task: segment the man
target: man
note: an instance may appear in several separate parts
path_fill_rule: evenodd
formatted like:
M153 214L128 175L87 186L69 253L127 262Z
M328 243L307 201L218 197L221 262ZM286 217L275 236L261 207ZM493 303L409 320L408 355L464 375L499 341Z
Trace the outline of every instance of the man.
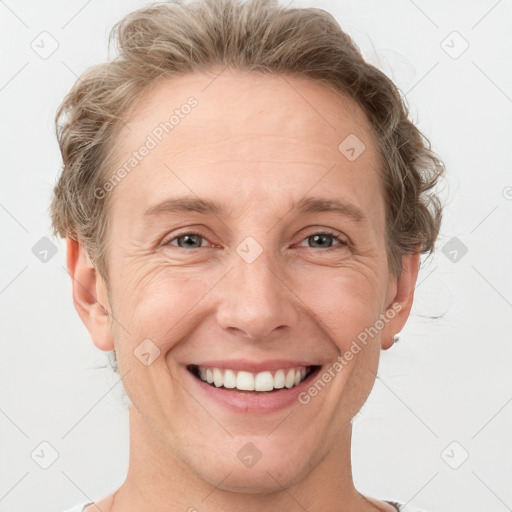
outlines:
M442 214L436 196L426 194L442 171L442 164L425 145L420 133L409 121L397 91L385 76L364 62L346 34L326 12L315 9L288 9L270 1L246 2L205 0L191 4L173 3L147 7L127 16L117 27L121 58L89 70L69 93L57 116L69 116L58 135L65 165L52 204L54 227L66 239L75 306L98 349L115 352L130 406L130 461L126 480L114 493L79 510L124 511L340 511L411 510L394 503L363 496L353 485L351 466L351 421L366 400L374 384L381 349L388 349L410 313L421 252L432 251Z

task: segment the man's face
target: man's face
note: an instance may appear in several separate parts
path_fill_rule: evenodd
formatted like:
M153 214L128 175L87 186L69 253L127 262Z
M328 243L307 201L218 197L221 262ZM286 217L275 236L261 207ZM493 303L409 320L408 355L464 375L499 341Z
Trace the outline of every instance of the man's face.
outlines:
M389 274L385 242L385 208L377 148L365 116L358 106L323 86L299 78L223 73L216 79L199 73L159 83L137 106L121 134L117 157L119 167L151 137L158 142L111 192L108 262L114 322L112 328L119 368L136 420L138 435L160 447L162 460L172 460L211 484L228 489L272 489L298 482L326 457L366 399L375 381L382 332L359 344L362 349L306 401L303 395L326 373L360 335L391 308L397 281ZM155 129L191 97L198 101L168 134ZM199 202L219 205L218 211L174 209L176 198L185 198L181 206ZM336 201L347 206L341 210L326 210L313 200ZM279 387L272 391L240 391L231 386L266 388Z

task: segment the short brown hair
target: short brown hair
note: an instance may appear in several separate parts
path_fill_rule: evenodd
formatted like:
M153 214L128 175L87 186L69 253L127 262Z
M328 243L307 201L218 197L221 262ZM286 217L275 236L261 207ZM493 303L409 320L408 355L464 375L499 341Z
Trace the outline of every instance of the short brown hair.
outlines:
M250 72L293 75L317 81L352 98L363 109L371 123L381 153L382 177L385 187L387 252L390 270L398 276L401 272L402 256L416 252L432 252L440 228L442 208L434 188L444 170L443 162L430 150L430 142L408 118L408 109L397 87L385 74L364 60L358 48L329 13L318 8L290 8L279 5L278 0L196 0L188 3L180 0L164 3L153 3L128 15L113 28L110 36L117 44L119 55L114 60L92 67L81 76L59 107L56 117L57 135L63 161L63 169L54 190L50 211L55 234L81 241L108 285L108 268L106 260L108 213L108 199L97 198L95 192L108 178L109 164L118 131L137 98L160 79L179 76L198 71L207 72L218 67Z

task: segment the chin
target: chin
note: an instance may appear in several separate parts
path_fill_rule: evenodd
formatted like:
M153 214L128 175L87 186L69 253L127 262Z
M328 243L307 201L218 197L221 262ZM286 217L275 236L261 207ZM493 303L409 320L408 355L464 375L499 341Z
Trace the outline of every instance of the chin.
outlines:
M226 447L214 459L215 451L210 451L211 458L205 458L202 454L193 460L188 460L188 465L199 478L215 487L226 491L251 494L258 494L273 493L300 483L311 471L313 466L311 457L303 450L299 449L296 443L291 446L282 445L278 446L274 443L264 442L259 437L254 437L254 443L249 440L245 441L240 449L240 440L235 440L236 448ZM256 449L256 445L260 446L261 450Z
M249 494L268 494L281 491L294 485L299 483L305 476L307 472L303 469L292 467L288 460L283 463L267 464L261 467L245 468L241 469L239 464L223 467L220 473L205 475L201 477L217 488L225 491ZM219 474L229 475L219 484Z

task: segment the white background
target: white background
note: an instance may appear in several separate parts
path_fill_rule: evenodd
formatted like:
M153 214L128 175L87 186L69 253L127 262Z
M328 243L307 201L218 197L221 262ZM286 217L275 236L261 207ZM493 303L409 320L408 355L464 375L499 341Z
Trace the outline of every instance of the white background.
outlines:
M399 343L382 355L378 381L355 423L353 450L355 484L361 492L377 498L401 500L433 512L500 512L512 509L512 340L512 222L511 121L512 111L512 4L511 0L451 1L309 1L295 1L293 5L322 7L332 13L360 47L367 59L388 74L406 95L413 117L447 165L445 218L435 257L426 261L419 276L414 309ZM66 272L64 243L52 238L47 210L61 162L52 122L59 103L85 68L106 60L108 30L127 13L146 4L142 1L54 0L44 2L5 0L0 2L2 62L0 80L1 122L0 145L2 184L0 188L1 262L0 285L1 316L0 399L0 512L60 511L76 503L98 500L118 487L124 479L128 460L127 413L119 377L111 372L105 354L94 347L72 304L70 278ZM60 456L48 469L42 469L30 456L43 440L51 444ZM46 30L60 45L50 57L42 60L30 43ZM59 250L46 264L34 256L32 248L43 237L49 235ZM454 263L441 250L453 236L467 247L467 252ZM466 451L470 457L456 470L447 464L457 465ZM453 58L463 47L465 39L470 47L457 58Z

